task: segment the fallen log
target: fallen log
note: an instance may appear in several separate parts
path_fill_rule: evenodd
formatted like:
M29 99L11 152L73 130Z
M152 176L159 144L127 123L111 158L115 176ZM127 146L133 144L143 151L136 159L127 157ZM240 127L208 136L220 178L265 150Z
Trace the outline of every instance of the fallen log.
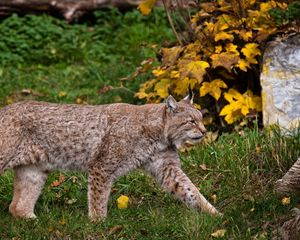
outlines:
M99 9L111 7L116 7L122 9L129 9L136 8L143 0L0 0L0 17L8 16L14 13L44 13L42 12L51 13L57 13L70 22L78 18L87 12Z
M114 7L118 8L122 10L129 10L137 7L144 0L0 0L0 18L6 17L14 13L22 14L33 13L46 13L54 15L58 15L62 17L69 22L71 22L79 18L86 13L92 11L110 7ZM163 6L163 5L169 9L179 9L196 8L198 5L198 0L159 0L155 3L158 5Z

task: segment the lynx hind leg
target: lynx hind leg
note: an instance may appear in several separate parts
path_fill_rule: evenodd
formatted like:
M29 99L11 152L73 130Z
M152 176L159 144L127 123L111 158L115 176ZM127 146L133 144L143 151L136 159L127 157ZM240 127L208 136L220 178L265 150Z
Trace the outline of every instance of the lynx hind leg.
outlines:
M156 178L157 182L167 191L171 193L176 197L182 201L188 206L195 209L212 214L210 215L222 216L222 214L213 206L209 203L206 199L199 191L191 181L185 174L180 167L179 158L178 160L170 161L162 160L164 161L158 161L147 165L145 169L152 175Z
M14 161L18 161L18 153L19 155L22 148L23 150L22 141L22 136L15 131L10 131L5 128L5 126L0 126L0 175L6 170L14 167L11 166L17 166L15 165L14 165Z
M37 200L43 188L45 182L47 178L47 174L41 170L35 165L29 165L25 166L20 166L14 169L15 174L14 185L14 196L9 208L10 213L15 217L22 218L36 218L34 212L34 208Z

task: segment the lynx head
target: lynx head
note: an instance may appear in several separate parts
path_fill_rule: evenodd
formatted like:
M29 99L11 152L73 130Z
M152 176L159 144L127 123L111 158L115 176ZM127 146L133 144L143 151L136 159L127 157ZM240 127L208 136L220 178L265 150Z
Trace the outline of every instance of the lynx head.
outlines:
M193 105L193 96L190 90L188 96L178 102L170 95L166 100L166 115L165 136L169 141L174 146L179 150L182 150L193 146L199 143L206 132L206 130L202 122L202 115L200 111L196 109Z

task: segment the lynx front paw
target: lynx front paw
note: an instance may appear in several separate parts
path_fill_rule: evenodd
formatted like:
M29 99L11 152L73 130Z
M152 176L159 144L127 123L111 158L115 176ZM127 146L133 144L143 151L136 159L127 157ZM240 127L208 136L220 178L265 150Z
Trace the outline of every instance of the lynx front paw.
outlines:
M9 209L10 214L11 213L13 217L18 218L32 219L36 219L37 218L35 214L32 212L30 212L25 209L21 209L15 206L13 206L11 205Z
M102 221L106 218L106 214L105 216L103 215L89 214L89 218L92 223L97 223Z
M210 214L217 217L223 217L223 214L217 210L216 209Z
M101 221L105 219L107 215L107 209L105 208L99 208L98 206L95 208L89 207L89 218L92 223L96 223Z

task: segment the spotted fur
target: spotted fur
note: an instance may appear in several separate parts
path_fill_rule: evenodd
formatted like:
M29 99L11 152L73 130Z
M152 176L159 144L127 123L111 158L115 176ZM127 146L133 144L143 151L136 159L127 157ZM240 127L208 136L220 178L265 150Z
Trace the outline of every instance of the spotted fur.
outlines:
M138 168L143 169L154 177L161 186L191 207L215 215L219 215L218 211L205 199L181 169L177 150L199 143L206 130L203 125L201 113L192 106L189 97L177 103L170 95L165 103L139 106L124 104L113 104L96 106L59 104L32 101L16 103L0 109L0 175L7 169L13 169L15 173L14 186L14 196L9 209L12 215L16 217L35 218L34 207L50 171L58 169L65 170L78 170L88 172L88 208L90 218L94 220L105 218L107 214L107 205L112 184L118 177Z

